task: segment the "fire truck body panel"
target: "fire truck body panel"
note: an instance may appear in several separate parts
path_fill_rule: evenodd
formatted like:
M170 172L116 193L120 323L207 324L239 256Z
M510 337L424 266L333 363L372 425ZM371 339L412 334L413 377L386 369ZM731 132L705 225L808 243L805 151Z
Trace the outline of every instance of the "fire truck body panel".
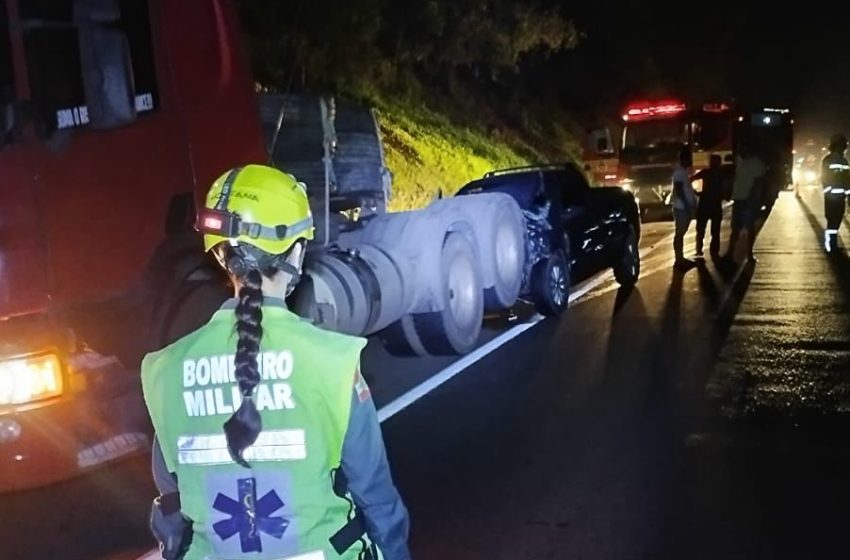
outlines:
M266 159L253 90L231 3L218 0L163 0L103 2L105 12L93 15L94 25L84 31L72 0L0 1L0 115L0 176L0 195L4 199L0 224L0 467L4 475L0 491L21 489L61 480L149 446L146 416L139 389L137 364L123 362L117 356L140 356L148 342L135 339L146 335L142 310L151 265L166 234L167 217L189 230L193 213L190 205L182 205L182 216L172 216L175 199L191 199L229 166ZM99 46L126 45L134 93L127 105L133 116L119 126L102 126L86 78L85 42ZM97 17L109 18L110 30L98 29ZM134 346L132 352L122 352L121 345ZM117 20L110 9L115 5L120 11Z
M614 158L610 153L604 154L591 150L588 165L594 184L607 186L618 185L633 192L644 210L650 207L669 207L672 186L670 180L672 167L678 159L679 150L686 146L692 148L694 169L698 170L708 166L710 155L715 154L725 157L732 153L733 127L733 115L731 106L725 103L705 103L693 109L677 99L631 103L623 112L618 136L619 142ZM615 156L618 170L612 174L611 167Z

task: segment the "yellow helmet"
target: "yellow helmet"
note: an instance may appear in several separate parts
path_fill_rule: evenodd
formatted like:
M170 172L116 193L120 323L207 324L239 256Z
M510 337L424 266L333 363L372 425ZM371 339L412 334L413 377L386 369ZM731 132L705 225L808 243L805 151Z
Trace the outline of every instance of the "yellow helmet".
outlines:
M203 208L198 213L196 227L204 236L205 251L209 251L222 242L251 245L271 255L285 254L300 239L313 240L314 227L305 187L291 175L269 166L252 164L232 169L220 176L213 184L207 194Z

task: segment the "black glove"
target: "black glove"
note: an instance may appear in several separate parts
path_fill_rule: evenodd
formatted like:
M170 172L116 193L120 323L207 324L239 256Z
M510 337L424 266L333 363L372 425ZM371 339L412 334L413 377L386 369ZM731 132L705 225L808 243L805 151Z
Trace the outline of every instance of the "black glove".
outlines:
M191 520L182 515L179 509L167 506L169 501L166 497L166 506L163 505L163 497L159 496L153 500L150 523L151 531L158 542L163 560L181 560L188 550L192 540L193 533Z

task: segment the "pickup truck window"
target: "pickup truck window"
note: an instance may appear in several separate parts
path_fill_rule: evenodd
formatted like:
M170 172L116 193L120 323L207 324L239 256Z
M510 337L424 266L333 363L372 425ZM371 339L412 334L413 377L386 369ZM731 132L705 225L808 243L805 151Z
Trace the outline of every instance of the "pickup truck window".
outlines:
M571 166L567 165L564 169L555 171L550 171L546 173L545 178L547 189L551 191L550 197L556 196L555 193L560 197L559 203L565 208L571 206L581 205L585 203L586 191L589 187L587 182L582 174L576 169Z
M457 194L468 194L476 192L500 192L511 195L523 209L527 209L536 203L536 198L540 192L541 175L537 172L528 172L524 173L508 173L474 181L463 187Z
M79 22L75 22L75 5L86 5L96 24L122 32L129 43L132 70L135 86L135 106L138 114L157 108L159 104L153 58L147 0L28 0L20 3L21 26L24 32L24 45L33 105L40 114L47 130L73 128L87 125L89 120L81 60Z

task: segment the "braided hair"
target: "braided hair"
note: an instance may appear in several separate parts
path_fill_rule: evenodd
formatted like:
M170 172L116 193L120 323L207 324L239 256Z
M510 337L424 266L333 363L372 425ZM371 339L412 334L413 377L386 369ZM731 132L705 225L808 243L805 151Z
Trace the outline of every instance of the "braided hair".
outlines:
M236 318L235 328L238 339L235 360L235 375L242 397L241 405L223 425L229 452L234 461L249 469L249 465L243 456L243 452L256 441L262 428L262 421L253 398L253 391L260 381L258 358L263 332L262 321L263 317L262 310L263 299L262 284L263 275L270 278L279 272L277 266L271 264L259 269L252 267L245 270L237 277L241 285L238 294L238 303L235 310Z

